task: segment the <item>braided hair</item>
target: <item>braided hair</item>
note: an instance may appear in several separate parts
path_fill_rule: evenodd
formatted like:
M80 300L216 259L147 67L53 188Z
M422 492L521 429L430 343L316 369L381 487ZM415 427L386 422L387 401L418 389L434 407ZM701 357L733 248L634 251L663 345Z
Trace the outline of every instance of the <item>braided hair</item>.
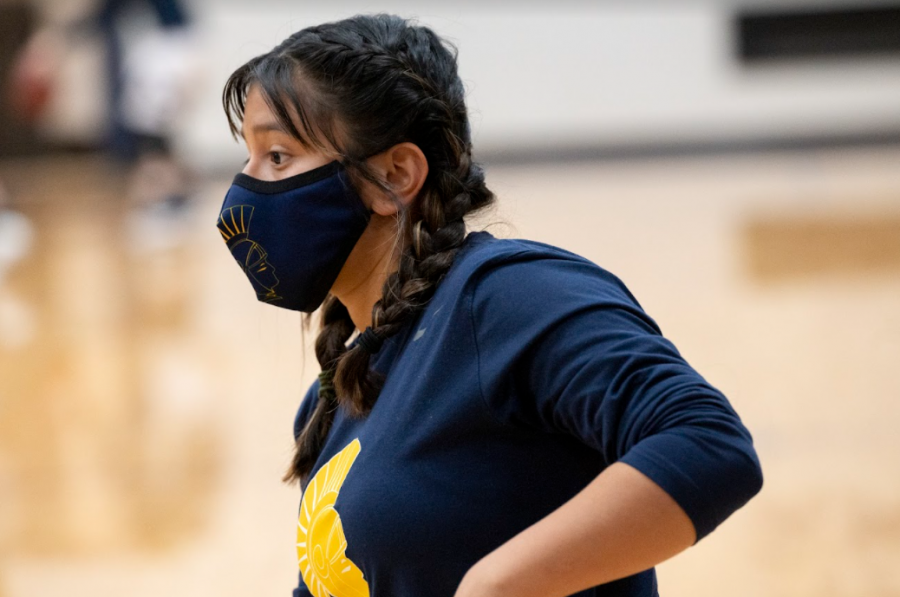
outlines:
M365 178L393 198L390 188L369 169L364 158L403 142L416 143L428 160L428 174L418 197L399 213L396 249L398 268L385 281L381 296L372 309L372 328L365 331L366 341L346 348L355 328L347 309L334 295L329 295L321 307L321 328L314 347L321 369L318 402L296 441L295 454L284 481L306 480L323 446L338 405L354 416L366 416L375 403L385 379L370 367L370 354L426 307L467 236L465 217L494 203L494 195L485 184L483 169L471 159L472 145L463 85L457 73L457 48L429 29L392 14L360 15L300 30L269 52L250 60L231 75L223 90L223 104L233 136L237 136L250 86L257 85L282 126L307 148L326 149L322 137L336 150L356 186Z

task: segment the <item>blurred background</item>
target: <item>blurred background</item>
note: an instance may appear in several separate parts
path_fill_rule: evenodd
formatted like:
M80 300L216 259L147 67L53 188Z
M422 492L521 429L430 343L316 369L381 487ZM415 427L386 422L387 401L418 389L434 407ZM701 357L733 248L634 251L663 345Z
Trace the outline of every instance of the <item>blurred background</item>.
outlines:
M900 153L900 3L848 0L531 2L517 7L464 0L444 3L167 0L0 0L0 597L104 595L286 595L297 581L294 541L299 490L279 483L291 453L294 410L318 370L300 314L261 305L224 247L214 222L232 175L241 168L246 150L230 138L219 100L224 81L235 68L304 26L366 12L386 11L417 18L459 47L460 74L467 86L476 155L500 201L496 211L472 223L499 236L532 238L585 255L621 277L690 363L728 396L754 436L766 477L762 493L697 546L658 568L664 596L900 596Z

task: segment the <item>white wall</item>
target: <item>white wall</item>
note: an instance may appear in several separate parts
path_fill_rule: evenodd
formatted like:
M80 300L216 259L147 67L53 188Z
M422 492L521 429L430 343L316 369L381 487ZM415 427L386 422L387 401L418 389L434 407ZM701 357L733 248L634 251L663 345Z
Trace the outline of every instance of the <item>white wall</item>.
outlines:
M745 68L736 63L730 15L737 2L605 2L592 7L572 2L517 10L506 4L484 9L473 2L437 3L344 1L326 9L321 2L263 2L246 3L193 0L203 42L205 67L193 109L184 117L180 146L187 158L199 166L219 168L238 163L244 152L230 140L218 98L229 73L250 57L266 51L294 31L308 25L364 12L385 11L415 17L460 47L460 74L467 86L476 151L547 146L640 144L888 130L900 130L900 59L888 59ZM763 4L812 4L769 0Z

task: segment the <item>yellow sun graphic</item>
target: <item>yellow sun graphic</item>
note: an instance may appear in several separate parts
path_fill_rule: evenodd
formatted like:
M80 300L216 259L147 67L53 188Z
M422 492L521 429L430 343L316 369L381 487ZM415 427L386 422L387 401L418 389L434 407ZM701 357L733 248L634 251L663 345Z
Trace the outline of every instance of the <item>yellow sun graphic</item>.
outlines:
M309 483L302 499L298 521L298 536L297 543L298 561L304 581L314 597L369 597L369 588L361 570L345 556L347 544L340 517L334 506L341 487L361 448L360 441L356 439L331 458L316 474Z

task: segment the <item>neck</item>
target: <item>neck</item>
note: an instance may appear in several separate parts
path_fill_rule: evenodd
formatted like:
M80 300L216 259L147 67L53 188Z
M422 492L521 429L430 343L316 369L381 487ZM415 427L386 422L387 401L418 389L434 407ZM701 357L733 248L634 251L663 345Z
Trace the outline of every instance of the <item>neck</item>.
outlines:
M392 226L381 226L377 225L366 231L354 250L331 291L347 309L356 328L361 331L372 325L372 312L374 304L381 299L383 286L389 275L397 269L397 259L393 249L396 241L396 228Z

